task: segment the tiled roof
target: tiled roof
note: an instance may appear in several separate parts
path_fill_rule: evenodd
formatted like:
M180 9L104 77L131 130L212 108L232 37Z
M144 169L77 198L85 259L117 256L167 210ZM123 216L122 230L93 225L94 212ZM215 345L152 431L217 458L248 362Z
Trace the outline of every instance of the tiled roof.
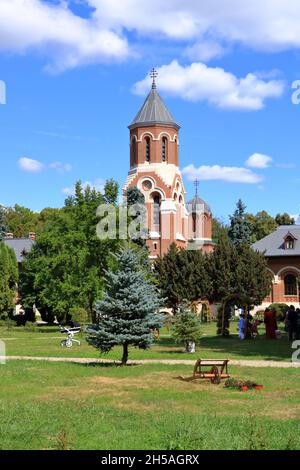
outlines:
M22 263L24 260L24 254L29 253L31 250L35 242L33 240L26 238L15 238L11 239L5 239L4 242L7 246L11 247L15 252L17 259L18 263Z
M300 256L300 225L291 225L287 226L280 226L271 234L267 236L261 240L253 244L252 248L260 252L265 252L265 256L269 257L286 256ZM285 237L290 233L294 238L294 249L285 249Z

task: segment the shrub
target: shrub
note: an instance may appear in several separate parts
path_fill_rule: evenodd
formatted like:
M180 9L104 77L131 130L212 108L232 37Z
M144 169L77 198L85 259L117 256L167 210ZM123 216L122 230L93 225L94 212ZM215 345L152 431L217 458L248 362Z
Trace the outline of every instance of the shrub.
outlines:
M289 308L289 307L287 304L283 303L272 303L268 308L272 310L275 310L277 319L279 321L284 321L286 313Z
M186 352L189 352L189 343L192 342L196 343L200 338L201 326L201 322L200 318L187 307L187 304L182 304L179 308L178 312L175 316L172 322L172 335L176 342L184 344L186 348Z
M71 311L69 312L72 319L72 321L77 322L81 324L85 324L89 322L88 312L83 308L81 307L75 307L69 310Z
M264 310L258 310L255 315L255 319L258 320L263 321L264 319Z

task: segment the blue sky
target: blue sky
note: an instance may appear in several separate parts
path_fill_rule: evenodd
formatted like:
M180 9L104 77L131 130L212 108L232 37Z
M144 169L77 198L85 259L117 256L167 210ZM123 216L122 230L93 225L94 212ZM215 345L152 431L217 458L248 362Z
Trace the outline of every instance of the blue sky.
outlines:
M129 163L129 138L127 126L141 106L150 84L147 74L154 65L159 71L158 90L182 129L180 133L180 161L188 197L193 195L193 179L199 177L201 194L211 206L215 215L225 220L234 209L235 201L241 197L252 213L264 209L273 214L286 211L293 215L300 213L299 138L300 105L292 104L292 83L300 78L300 5L294 0L268 0L262 4L255 0L246 8L247 2L228 0L226 10L223 0L205 2L170 0L161 8L161 1L125 0L97 0L69 2L33 0L0 0L0 80L6 84L6 104L0 104L0 204L11 205L17 203L39 210L45 207L60 207L78 179L101 188L105 179L113 177L124 185ZM0 103L4 101L3 90L0 85Z

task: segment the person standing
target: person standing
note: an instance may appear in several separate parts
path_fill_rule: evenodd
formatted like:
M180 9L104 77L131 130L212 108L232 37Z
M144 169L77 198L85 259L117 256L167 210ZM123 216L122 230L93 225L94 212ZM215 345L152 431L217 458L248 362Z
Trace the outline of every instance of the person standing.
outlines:
M266 331L266 338L271 339L276 339L277 322L276 317L276 313L274 310L266 309L265 312L264 316L264 320Z
M296 336L296 340L299 340L300 338L300 309L298 308L296 309L297 319Z
M238 323L238 328L239 338L242 340L246 339L245 338L245 328L246 324L245 320L245 316L246 315L242 314L240 315L240 319Z
M297 313L295 307L292 305L291 305L287 313L286 319L288 332L290 342L297 338Z

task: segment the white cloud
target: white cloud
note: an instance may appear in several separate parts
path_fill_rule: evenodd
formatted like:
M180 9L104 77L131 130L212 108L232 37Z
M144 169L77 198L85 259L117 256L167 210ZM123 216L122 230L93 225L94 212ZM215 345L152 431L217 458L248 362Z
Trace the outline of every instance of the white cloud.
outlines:
M65 164L61 162L57 161L58 162L54 162L49 165L49 168L52 169L56 170L57 172L61 174L63 173L72 171L72 165L67 163L68 164Z
M120 31L118 33L103 25L93 14L88 18L79 17L69 9L67 2L63 1L55 5L47 3L41 0L0 0L0 50L6 50L23 53L28 50L34 49L39 52L48 54L51 58L47 68L51 71L57 72L83 64L105 62L127 58L130 54L126 38L123 37Z
M87 8L85 17L75 13L71 6L72 2L67 0L58 0L52 3L45 0L0 0L0 49L23 53L32 49L49 57L48 70L58 72L84 64L95 63L126 59L132 55L137 42L134 38L138 37L138 42L158 40L172 46L172 41L187 50L193 60L208 60L221 54L223 49L239 44L258 50L273 52L300 48L299 24L300 20L300 4L298 0L252 0L248 2L237 0L227 0L224 8L224 0L201 1L197 0L169 0L165 2L158 0L145 1L137 0L80 0L81 6Z
M282 95L284 89L284 85L282 81L276 80L265 81L258 78L254 73L249 73L245 78L239 78L219 67L209 67L202 63L193 63L188 66L182 66L174 59L170 64L162 66L158 69L159 75L159 89L170 95L177 96L190 101L206 101L220 108L226 109L247 110L258 110L264 107L265 100L269 98L278 97ZM149 89L151 80L149 76L136 83L133 88L133 92L140 95L145 94Z
M258 153L254 153L256 154L251 155L246 162L246 166L250 167L251 168L264 169L268 167L269 167L273 160L271 157L263 154Z
M198 42L186 48L185 55L192 60L198 61L202 61L206 62L212 59L217 58L222 56L226 53L226 49L219 43L215 41L211 40L203 40L205 41Z
M135 30L141 35L151 37L156 36L169 39L194 41L205 40L207 36L213 37L215 41L225 41L229 43L239 43L255 49L275 52L300 47L299 25L300 21L300 4L298 0L252 0L248 2L237 0L226 0L226 6L223 0L211 0L207 1L191 0L169 0L165 2L154 0L148 2L137 0L89 0L90 4L96 7L95 15L105 24L115 28L123 28L129 31Z
M37 173L41 172L44 168L44 166L40 161L32 159L25 157L23 157L18 160L18 163L21 170L32 173Z
M196 169L193 164L192 164L182 169L182 174L186 176L190 181L194 181L195 179L204 180L216 180L234 183L256 184L261 182L263 179L261 176L256 174L250 170L245 168L220 166L219 165L207 166L203 165Z
M95 189L99 192L103 193L104 191L105 182L103 179L99 178L93 182L93 183L89 181L86 181L82 183L82 188L85 189L89 186L90 188ZM73 186L71 187L66 187L62 189L62 193L68 196L71 196L75 194L75 187Z

